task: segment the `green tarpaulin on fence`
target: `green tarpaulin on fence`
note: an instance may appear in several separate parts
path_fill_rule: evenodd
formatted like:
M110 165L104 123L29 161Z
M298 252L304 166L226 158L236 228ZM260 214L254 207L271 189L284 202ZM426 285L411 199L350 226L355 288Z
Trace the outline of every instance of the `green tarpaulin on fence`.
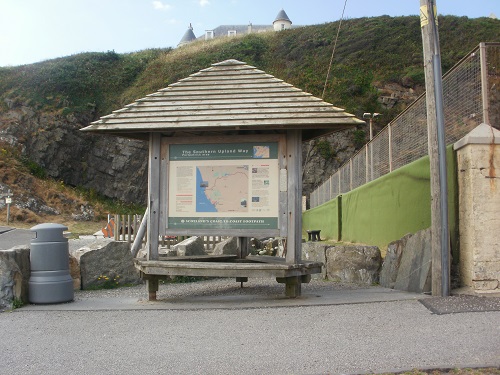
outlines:
M378 246L384 255L389 243L402 237L408 233L413 233L431 226L431 221L429 157L424 157L343 195L313 209L306 211L303 215L303 230L312 229L321 230L321 236L336 241L362 243ZM456 212L457 192L455 155L450 146L447 150L449 219L449 227L452 240L452 249L456 249L457 233Z

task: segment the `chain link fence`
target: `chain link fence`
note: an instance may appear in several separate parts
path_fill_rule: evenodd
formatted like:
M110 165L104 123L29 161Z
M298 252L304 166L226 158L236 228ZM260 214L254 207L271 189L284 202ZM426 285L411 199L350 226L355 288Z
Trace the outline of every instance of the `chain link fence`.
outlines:
M425 93L389 124L352 158L342 166L327 180L310 194L310 209L318 206L340 195L412 162L428 154L428 144L426 110L426 99ZM443 78L443 94L446 144L453 144L483 122L491 123L500 118L500 96L498 86L500 82L500 43L482 43L449 71Z

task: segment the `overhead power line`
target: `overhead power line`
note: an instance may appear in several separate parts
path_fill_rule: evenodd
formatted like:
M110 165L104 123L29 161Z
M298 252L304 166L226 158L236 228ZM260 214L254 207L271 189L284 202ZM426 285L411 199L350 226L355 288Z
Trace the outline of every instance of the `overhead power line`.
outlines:
M322 95L322 99L324 99L325 94L328 81L330 74L332 64L335 51L342 23L347 3L347 0L345 0L345 1L343 9L338 28L336 36L332 53L328 69L326 78Z

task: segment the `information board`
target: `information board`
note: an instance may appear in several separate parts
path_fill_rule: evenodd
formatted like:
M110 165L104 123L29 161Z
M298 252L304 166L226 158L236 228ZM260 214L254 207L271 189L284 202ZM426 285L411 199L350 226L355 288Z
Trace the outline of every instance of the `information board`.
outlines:
M254 142L250 143L194 144L169 144L168 203L168 229L248 229L257 230L278 228L279 202L279 175L278 142Z

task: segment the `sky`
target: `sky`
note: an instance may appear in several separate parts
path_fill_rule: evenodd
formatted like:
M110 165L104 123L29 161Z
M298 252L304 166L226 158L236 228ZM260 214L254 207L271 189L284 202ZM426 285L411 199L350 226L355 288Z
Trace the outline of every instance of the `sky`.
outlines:
M340 20L345 3L344 19L385 15L396 16L419 15L420 0L346 0L303 0L25 0L0 0L0 66L16 66L84 52L99 52L114 51L118 53L134 52L150 48L176 47L191 22L196 36L202 36L206 31L221 25L264 25L271 24L280 10L284 9L294 25L321 24ZM447 15L466 16L470 18L487 17L493 14L500 18L500 0L436 0L439 14Z

